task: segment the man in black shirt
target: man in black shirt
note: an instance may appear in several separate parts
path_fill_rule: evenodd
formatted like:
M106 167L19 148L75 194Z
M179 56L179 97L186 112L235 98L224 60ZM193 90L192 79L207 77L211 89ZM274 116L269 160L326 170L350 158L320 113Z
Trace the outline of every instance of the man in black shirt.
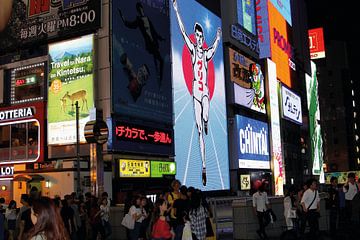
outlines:
M330 211L330 228L331 234L336 240L336 231L337 221L339 210L339 194L337 186L338 182L338 180L335 176L331 177L330 182L331 185L328 190L329 198L327 203L327 207Z
M185 225L184 217L186 218L187 215L190 207L190 203L187 197L187 187L185 186L181 186L179 190L180 192L180 198L176 199L174 202L173 207L175 211L176 220L175 229L174 228L175 234L175 240L180 240L182 239L182 235L183 229Z
M20 201L23 206L20 210L19 216L20 220L20 224L19 229L20 227L19 239L23 239L23 237L33 226L33 224L31 218L31 200L27 194L23 194L21 195L21 199Z

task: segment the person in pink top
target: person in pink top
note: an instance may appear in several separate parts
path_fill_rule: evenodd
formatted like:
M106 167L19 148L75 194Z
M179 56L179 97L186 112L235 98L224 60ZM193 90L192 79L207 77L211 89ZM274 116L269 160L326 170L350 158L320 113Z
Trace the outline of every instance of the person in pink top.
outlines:
M152 240L160 240L171 239L174 237L174 233L171 229L169 224L166 220L166 218L164 215L167 211L167 202L163 199L158 199L155 204L156 206L152 222L152 231L151 236Z

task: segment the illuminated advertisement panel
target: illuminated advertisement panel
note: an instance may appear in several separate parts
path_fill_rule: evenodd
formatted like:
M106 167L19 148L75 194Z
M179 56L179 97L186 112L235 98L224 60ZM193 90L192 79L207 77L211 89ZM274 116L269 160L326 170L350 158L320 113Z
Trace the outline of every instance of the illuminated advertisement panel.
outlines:
M301 100L300 96L296 94L288 88L282 85L281 88L282 108L282 113L283 117L292 121L298 124L302 124L302 115Z
M255 1L253 0L237 0L237 7L238 23L248 31L253 34L256 35L256 28L255 5Z
M112 103L114 112L120 115L129 116L152 121L170 124L173 122L171 69L170 54L170 35L169 8L168 1L151 0L147 1L112 1L112 22L113 26L112 45Z
M270 160L269 149L269 137L268 124L260 121L248 118L243 116L238 115L236 116L237 130L237 135L239 168L267 169L270 169L270 165L269 158Z
M43 102L36 102L29 104L21 104L7 108L1 108L0 113L0 165L6 164L39 162L43 160L44 156L43 148L44 148L45 126L44 122L45 106Z
M283 195L283 188L285 176L285 169L283 165L282 146L281 138L280 119L279 105L278 92L278 88L279 84L276 77L277 72L276 71L276 64L267 58L268 75L269 81L270 109L270 120L271 140L270 138L271 146L271 159L273 166L273 171L275 191L275 195Z
M315 175L319 175L323 174L323 142L321 133L320 116L320 111L318 97L318 83L316 73L316 64L313 62L311 62L311 70L312 76L305 74L307 93L307 98L309 113L309 128L311 144L311 159L313 160L312 173Z
M288 23L291 27L292 25L291 9L291 5L290 0L270 0L271 2L282 16Z
M11 50L21 45L28 44L37 44L41 41L53 40L59 38L64 38L64 36L78 36L83 33L93 31L101 26L101 1L97 0L15 0L2 1L2 6L6 11L8 18L2 19L8 22L2 30L0 26L0 52Z
M230 64L230 69L231 79L234 83L234 97L235 103L246 107L261 113L266 113L265 106L265 100L264 77L262 71L261 66L248 58L242 55L233 49L229 48Z
M350 173L354 173L355 175L355 179L357 182L360 177L360 171L352 171L350 172L335 172L325 173L325 182L326 184L330 184L331 177L336 177L338 180L338 184L343 184L347 183L348 179L348 174Z
M41 100L43 99L45 89L45 63L40 63L21 67L11 70L11 103L14 104L27 102Z
M176 176L184 185L193 186L202 190L216 190L229 189L229 168L226 113L224 68L221 27L221 19L193 0L189 1L180 0L170 3L171 13L172 54L175 124L174 128L175 134L175 151L177 167L177 172Z
M151 177L154 178L160 178L164 176L162 175L175 175L176 173L176 163L174 162L156 161L151 161Z
M80 142L85 144L84 127L88 121L93 120L90 114L95 111L94 104L94 92L93 59L93 35L88 35L83 37L56 43L49 45L49 58L48 107L48 144L70 144L76 142L76 114L75 103L78 102L79 120L79 128Z
M116 151L150 154L155 154L173 156L174 154L174 145L173 132L172 128L158 127L146 124L138 124L131 122L120 120L114 118L113 125L112 123L113 130L111 135L112 137L112 148Z
M256 8L257 28L257 32L259 44L259 48L260 50L259 55L260 59L269 58L271 57L270 38L269 18L268 5L268 0L255 0Z
M133 178L133 177L137 178L150 177L150 161L142 160L136 160L120 159L119 161L120 173L120 177L129 178Z
M311 59L314 59L325 58L325 48L324 39L323 28L318 28L314 29L310 29L308 32L309 36L309 41L310 55Z
M288 33L289 29L287 23L280 13L276 9L270 2L268 7L270 19L269 23L270 27L271 52L271 60L276 64L277 72L277 78L283 83L289 87L291 87L291 71L296 70L296 67L294 63L291 59L293 59L294 51L289 38Z
M0 166L0 181L8 180L12 180L13 179L14 171L14 166Z
M251 184L250 175L246 174L247 175L240 175L240 190L250 190L251 188Z

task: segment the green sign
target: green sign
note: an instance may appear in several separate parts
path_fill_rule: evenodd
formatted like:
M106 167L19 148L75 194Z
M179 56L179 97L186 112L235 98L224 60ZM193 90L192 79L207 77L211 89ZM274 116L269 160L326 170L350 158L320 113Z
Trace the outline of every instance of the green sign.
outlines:
M164 175L175 175L176 173L176 166L175 162L154 161L151 161L151 177L156 178L160 178Z

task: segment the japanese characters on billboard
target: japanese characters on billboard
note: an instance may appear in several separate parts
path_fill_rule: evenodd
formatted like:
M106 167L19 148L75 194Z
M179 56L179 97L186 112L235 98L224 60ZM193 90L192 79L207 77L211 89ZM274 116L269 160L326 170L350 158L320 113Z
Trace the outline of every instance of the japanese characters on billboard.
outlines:
M309 128L311 144L311 159L313 160L312 173L315 175L321 175L324 173L323 168L323 143L321 131L320 118L320 112L318 96L318 84L316 72L316 64L313 62L311 62L311 70L312 76L305 74L307 94L307 98L309 113Z
M270 0L271 2L282 16L287 22L291 27L292 25L291 9L291 5L290 1L292 0Z
M223 56L221 22L220 18L215 15L194 0L171 1L171 24L174 98L175 126L175 149L177 168L177 177L183 184L204 190L214 190L229 189L229 170L225 92L224 65Z
M231 79L234 83L234 99L235 103L246 107L251 109L262 113L266 113L265 106L265 100L264 77L262 71L261 66L253 61L234 50L229 47L230 65L230 69Z
M266 169L270 169L269 138L268 124L267 123L256 120L242 116L236 114L237 132L238 154L239 168Z
M311 29L308 31L309 37L309 41L310 55L311 59L314 59L325 58L325 46L324 39L323 28L314 28L316 29Z
M296 94L288 88L283 85L281 87L282 108L283 117L292 121L298 124L302 124L302 115L301 100L300 96Z
M0 23L0 52L12 50L24 44L35 43L42 41L52 40L58 38L71 35L72 36L87 32L92 31L100 27L101 19L101 1L97 0L8 0L2 2L4 8L4 12L6 17L4 27Z
M260 59L268 58L271 57L270 39L269 18L268 8L267 4L268 0L257 0L255 1L256 7L257 29L257 33L259 42L259 55Z
M255 1L253 0L237 0L237 9L238 23L248 31L253 34L256 35L256 25L255 6Z
M112 100L114 113L162 123L172 124L172 90L170 48L170 37L169 6L168 1L150 0L148 1L113 1L112 6L112 23L113 27L112 48L112 59L113 63L112 74Z
M14 104L42 100L44 96L45 86L45 63L39 63L31 65L16 68L11 70L11 103Z
M44 122L45 106L43 102L34 102L30 104L19 104L14 106L1 109L0 114L0 165L18 163L30 163L43 161L44 156L43 150L45 141L44 138L45 126Z
M76 142L76 112L75 103L78 101L80 141L82 144L86 141L84 135L84 127L87 122L94 119L95 108L94 107L94 87L93 64L93 35L89 35L49 45L49 58L48 107L48 144L71 144Z
M269 92L270 100L270 126L271 136L270 140L271 144L271 160L273 164L273 171L275 191L275 195L283 195L283 188L285 176L285 169L283 164L282 145L281 139L280 118L279 103L278 92L278 88L279 84L277 80L276 64L269 59L267 59Z
M138 124L121 120L114 118L112 126L113 126L112 138L112 145L113 149L117 151L121 151L139 153L152 154L172 156L174 155L173 136L173 132L172 128L156 127L146 124Z
M120 159L119 161L120 173L120 177L150 177L150 161L144 160L136 160Z

